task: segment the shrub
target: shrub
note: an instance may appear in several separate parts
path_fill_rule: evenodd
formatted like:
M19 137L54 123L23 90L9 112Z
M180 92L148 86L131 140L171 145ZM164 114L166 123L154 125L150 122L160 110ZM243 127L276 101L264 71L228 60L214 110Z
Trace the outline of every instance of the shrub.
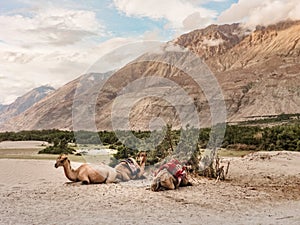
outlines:
M49 146L44 149L38 152L38 154L74 154L76 151L73 149L68 147L64 148L62 148L59 146Z

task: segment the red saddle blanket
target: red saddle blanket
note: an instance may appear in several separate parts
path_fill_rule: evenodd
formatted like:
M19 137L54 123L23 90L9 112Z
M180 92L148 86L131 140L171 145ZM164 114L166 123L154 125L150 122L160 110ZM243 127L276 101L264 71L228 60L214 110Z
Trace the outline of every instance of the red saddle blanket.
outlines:
M169 162L162 165L154 175L156 176L159 172L160 171L164 169L167 169L173 176L179 180L181 180L184 175L185 177L186 173L185 169L186 170L185 166L182 166L180 162L178 160L174 159L173 159L169 161Z

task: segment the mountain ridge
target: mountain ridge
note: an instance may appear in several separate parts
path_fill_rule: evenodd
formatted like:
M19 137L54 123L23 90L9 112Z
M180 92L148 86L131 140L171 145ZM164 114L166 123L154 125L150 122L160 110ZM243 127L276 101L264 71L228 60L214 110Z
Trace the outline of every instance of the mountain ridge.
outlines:
M224 94L228 117L228 122L242 121L254 116L273 115L285 113L291 114L300 112L300 78L299 74L300 68L300 21L288 21L265 27L257 27L255 31L251 32L237 24L227 25L212 25L204 29L198 30L182 35L169 43L176 44L188 49L203 59L217 79ZM111 110L118 93L131 82L136 79L150 76L154 74L171 80L183 87L189 94L194 101L200 116L204 118L209 114L209 105L202 91L197 90L195 83L186 76L182 71L156 62L145 62L139 63L134 61L116 72L111 77L103 75L107 78L103 87L88 80L93 76L93 79L100 79L101 75L87 75L86 82L88 89L81 94L83 103L95 97L96 123L98 130L109 130L113 129L111 122ZM75 92L82 77L68 83L21 114L9 120L6 124L0 125L0 130L47 129L73 129L72 118L72 110ZM180 122L175 109L165 101L154 98L144 98L133 107L130 116L131 129L140 130L149 129L149 124L153 118L162 117L175 128L180 128ZM139 94L133 90L129 94L127 100ZM87 123L82 113L82 128ZM151 86L145 86L145 91L150 90ZM206 118L201 122L206 125ZM120 118L125 116L120 113Z
M44 85L33 89L26 93L22 96L17 98L14 102L8 105L1 105L0 108L0 113L1 111L0 118L0 124L3 123L13 117L17 116L21 114L48 95L55 91L56 90L52 87L48 85Z

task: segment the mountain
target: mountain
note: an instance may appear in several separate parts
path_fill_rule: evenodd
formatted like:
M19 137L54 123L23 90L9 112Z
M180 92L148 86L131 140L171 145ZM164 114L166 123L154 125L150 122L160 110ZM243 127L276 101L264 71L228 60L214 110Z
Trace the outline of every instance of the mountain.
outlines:
M209 59L210 57L219 56L225 53L239 43L245 36L248 30L244 29L237 23L236 24L228 25L229 24L219 26L217 25L211 25L204 29L196 30L189 33L183 35L174 40L173 43L174 43L189 49L205 60Z
M82 76L60 88L20 114L0 126L0 130L47 129L55 128L62 129L91 129L95 120L96 128L100 130L123 129L150 129L156 126L158 116L176 128L180 128L180 116L177 111L185 108L189 105L188 98L180 93L175 84L181 87L193 101L203 127L210 124L210 107L205 94L190 76L180 69L163 62L174 60L186 66L186 55L149 53L140 57L114 73L100 74L95 73ZM265 27L258 26L255 31L250 31L238 24L226 25L214 25L185 34L165 45L166 53L171 45L177 45L187 48L202 59L216 78L221 88L225 100L227 111L227 121L232 122L248 120L252 118L268 115L289 114L300 113L300 21L288 21ZM191 111L184 112L186 122L192 122ZM154 79L152 75L168 79L172 84L166 82L162 79L158 81ZM129 127L122 125L121 120L129 120ZM138 85L130 85L140 78ZM174 99L168 99L170 92ZM112 116L115 123L111 124ZM146 98L142 93L147 93ZM212 91L216 87L210 87ZM130 102L135 102L131 106Z
M55 91L55 89L49 86L41 86L30 91L22 96L17 98L14 102L8 105L0 105L0 124L5 122L11 118L12 118L21 114L45 97L51 93Z
M216 27L214 33L223 33L225 38L221 45L231 46L224 52L218 52L206 60L206 62L217 78L222 87L226 102L229 117L229 121L236 121L247 120L249 117L267 115L277 115L283 113L300 113L300 73L300 21L288 21L265 27L258 27L255 31L250 33L246 30L244 35L240 34L241 29L233 33L239 33L240 40L236 42L237 39L228 39L223 26ZM189 42L187 39L189 35L182 35L176 42L201 56L203 50L208 51L198 43ZM206 39L214 40L214 36L210 34ZM194 35L204 31L200 30L190 33ZM236 25L233 25L233 29L236 29Z
M80 89L80 85L86 84L83 87L86 91L81 92L78 98L85 102L89 102L92 97L97 96L97 90L102 81L103 81L112 73L99 74L95 73L91 73L80 77L66 84L60 88L46 96L30 108L19 115L12 118L5 123L0 124L0 130L10 130L14 131L25 130L48 129L60 129L67 130L72 129L72 108L74 97L76 90Z
M6 109L7 107L7 105L0 104L0 113Z
M298 57L299 47L299 29L300 21L287 21L266 27L258 26L255 31L251 32L237 24L227 25L212 25L204 29L194 31L190 33L182 35L174 41L174 43L189 49L202 58L204 58L206 62L214 72L224 71L228 70L249 68L258 64L263 64L270 58L281 59L281 61L286 62L282 59L290 58L294 59ZM268 66L276 66L275 62L272 61Z

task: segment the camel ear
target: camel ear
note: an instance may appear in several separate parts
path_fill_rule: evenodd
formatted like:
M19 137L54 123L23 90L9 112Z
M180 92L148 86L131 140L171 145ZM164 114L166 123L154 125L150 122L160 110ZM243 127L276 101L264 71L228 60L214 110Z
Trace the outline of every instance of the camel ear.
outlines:
M143 154L145 156L147 156L147 152L145 151L141 151L138 153L138 157L142 156L140 155Z
M68 157L65 156L65 158L63 158L62 162L66 161L67 159L68 161Z

